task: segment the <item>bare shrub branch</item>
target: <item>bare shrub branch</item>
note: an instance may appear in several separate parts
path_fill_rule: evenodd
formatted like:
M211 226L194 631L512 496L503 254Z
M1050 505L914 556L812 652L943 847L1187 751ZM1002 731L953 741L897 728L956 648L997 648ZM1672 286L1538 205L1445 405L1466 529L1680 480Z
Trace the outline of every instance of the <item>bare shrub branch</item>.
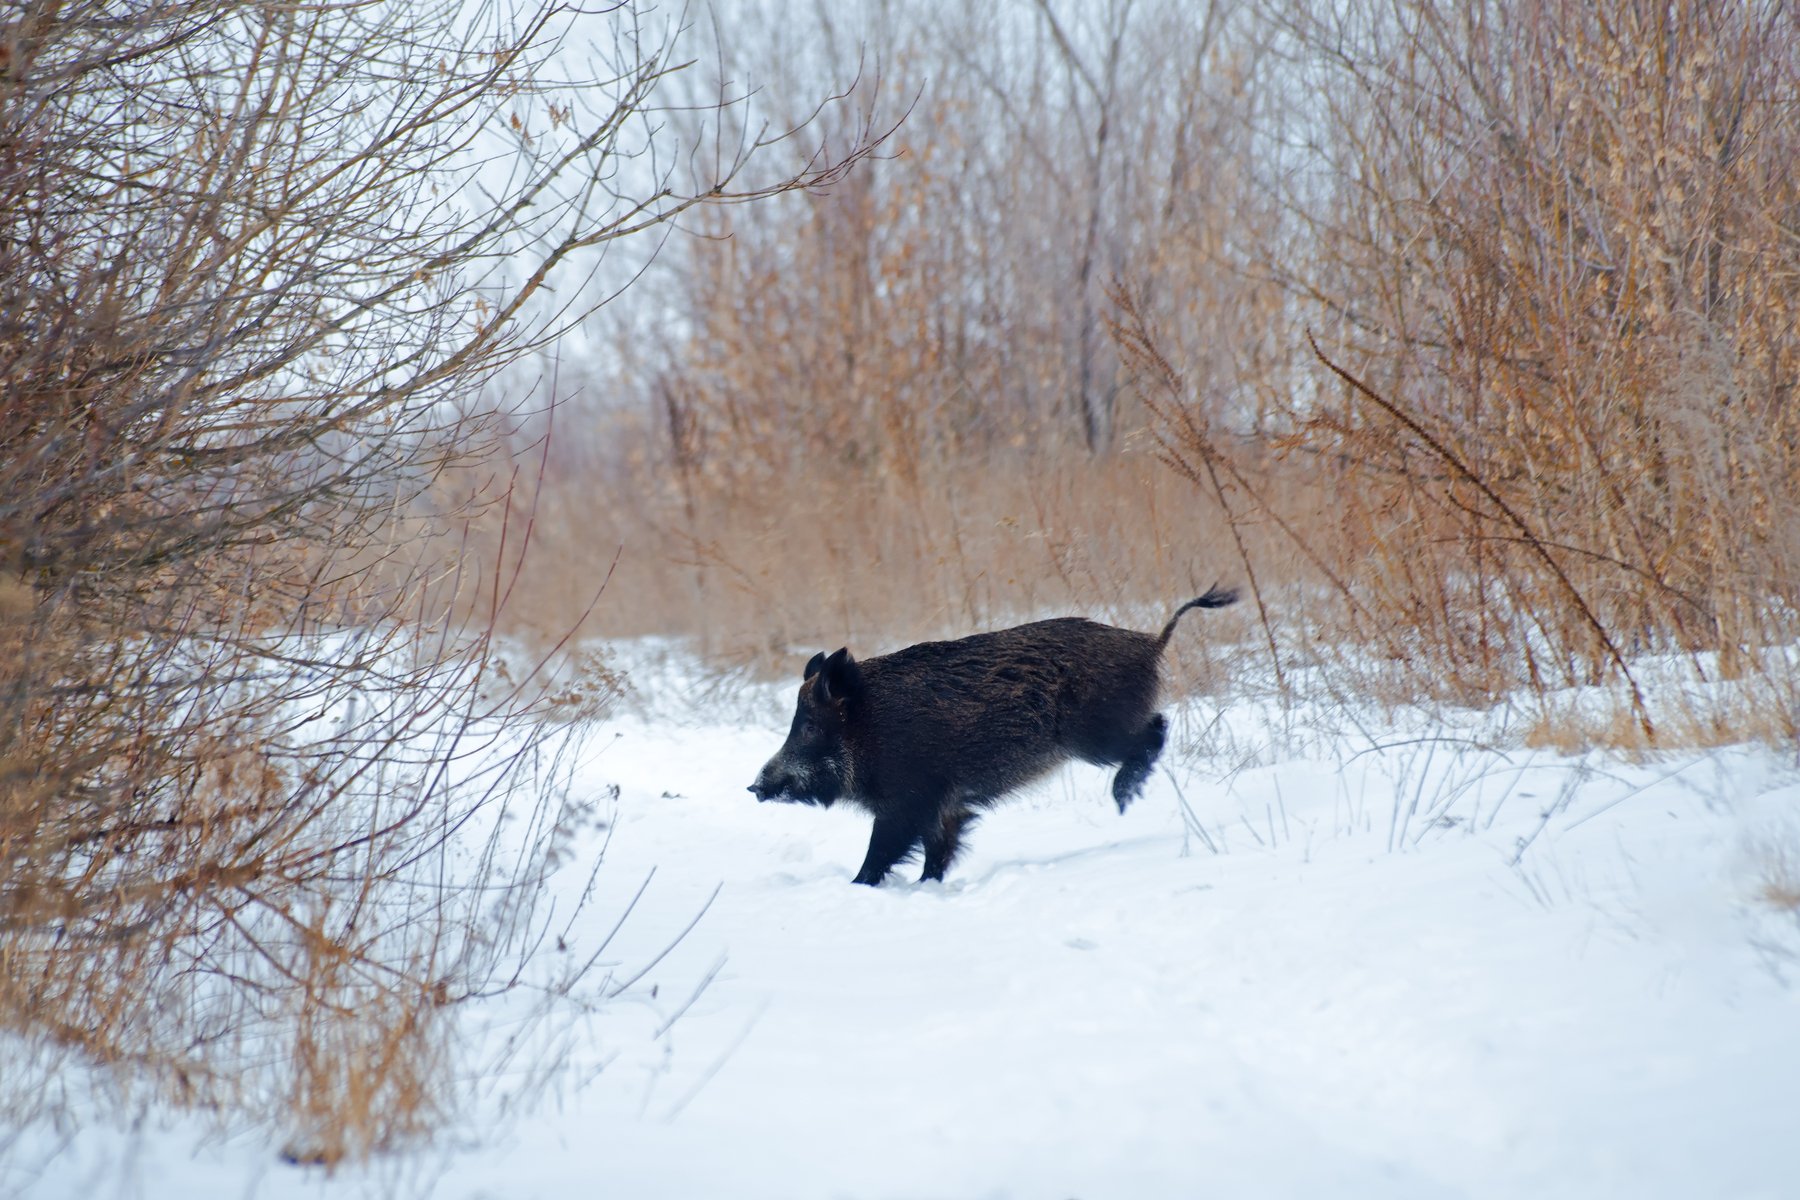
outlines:
M531 532L531 514L481 474L511 425L495 374L573 327L633 276L607 259L621 242L653 247L683 215L836 183L881 140L871 122L775 171L762 166L772 146L800 146L802 130L758 131L721 95L696 146L672 143L661 110L681 31L621 5L600 21L561 5L182 2L144 6L45 0L0 17L0 961L0 1025L34 1047L36 1071L7 1072L4 1104L23 1119L39 1109L62 1050L176 1101L291 1129L297 1158L328 1163L393 1145L432 1129L455 1097L445 1073L459 1002L515 984L539 937L538 889L588 807L535 770L559 752L497 667L493 633L521 565L477 579L427 545L494 505L502 528ZM605 48L571 75L563 39L597 34ZM457 594L476 591L490 602L472 621Z

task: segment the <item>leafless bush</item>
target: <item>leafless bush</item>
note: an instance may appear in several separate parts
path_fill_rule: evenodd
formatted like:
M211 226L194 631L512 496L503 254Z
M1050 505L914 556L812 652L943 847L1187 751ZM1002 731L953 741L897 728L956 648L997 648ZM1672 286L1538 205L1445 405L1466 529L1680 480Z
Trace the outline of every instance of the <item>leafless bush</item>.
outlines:
M4 1073L9 1118L40 1112L65 1052L181 1103L290 1128L297 1157L331 1163L429 1129L454 1099L444 1067L458 1003L517 977L551 851L583 811L529 771L549 751L509 690L487 687L492 635L509 576L460 577L418 538L467 519L438 505L452 473L481 464L496 445L504 407L473 402L498 369L567 329L617 287L602 256L696 208L831 184L878 140L862 125L838 148L752 179L766 139L721 94L707 145L682 148L657 139L659 86L677 67L675 35L616 10L590 80L552 72L572 9L238 2L128 6L80 0L17 5L0 20L0 966L0 1026L21 1037L31 1069ZM497 820L524 782L530 789L516 835Z
M1793 319L1800 255L1791 227L1800 206L1800 40L1785 5L1640 4L1625 0L1601 5L1274 5L1267 34L1289 71L1288 150L1271 141L1271 187L1282 189L1288 231L1254 255L1289 294L1284 336L1302 361L1316 351L1312 386L1290 389L1259 438L1329 481L1330 508L1311 512L1256 482L1256 466L1158 344L1155 318L1128 310L1121 325L1163 407L1165 441L1177 463L1212 489L1228 474L1248 517L1285 526L1337 596L1345 626L1417 668L1421 684L1464 699L1623 677L1642 737L1655 728L1629 662L1646 652L1689 651L1702 671L1786 675L1766 648L1791 640L1800 567L1790 514L1800 499L1800 407L1793 402L1800 341Z

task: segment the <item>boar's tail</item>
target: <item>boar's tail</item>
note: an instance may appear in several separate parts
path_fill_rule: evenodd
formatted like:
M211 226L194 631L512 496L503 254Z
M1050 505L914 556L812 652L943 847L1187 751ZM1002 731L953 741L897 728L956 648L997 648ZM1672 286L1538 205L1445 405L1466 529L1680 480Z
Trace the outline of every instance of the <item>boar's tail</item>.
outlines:
M1156 642L1157 651L1161 651L1169 642L1180 619L1189 610L1199 608L1219 608L1235 603L1239 597L1235 588L1223 588L1215 584L1204 594L1181 605L1163 628Z

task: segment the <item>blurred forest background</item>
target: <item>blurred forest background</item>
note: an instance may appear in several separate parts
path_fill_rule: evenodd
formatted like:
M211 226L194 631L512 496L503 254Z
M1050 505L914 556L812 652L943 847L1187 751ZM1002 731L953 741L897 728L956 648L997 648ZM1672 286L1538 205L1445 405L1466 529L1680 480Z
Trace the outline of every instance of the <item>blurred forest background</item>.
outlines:
M586 331L604 353L558 363L559 412L539 500L537 538L555 545L522 613L549 632L577 618L589 583L621 557L593 625L608 634L685 633L720 662L771 661L798 647L896 642L1067 611L1145 622L1217 578L1249 583L1276 672L1348 640L1390 664L1383 689L1462 702L1626 676L1632 712L1615 737L1654 733L1628 662L1649 652L1701 652L1727 678L1760 671L1764 648L1791 643L1800 573L1800 356L1800 22L1785 3L1159 3L942 5L901 1L848 18L831 5L732 20L709 72L766 83L770 103L802 116L813 63L861 64L913 107L880 156L829 191L705 213L669 242L632 297ZM1765 697L1757 733L1793 737L1790 695Z

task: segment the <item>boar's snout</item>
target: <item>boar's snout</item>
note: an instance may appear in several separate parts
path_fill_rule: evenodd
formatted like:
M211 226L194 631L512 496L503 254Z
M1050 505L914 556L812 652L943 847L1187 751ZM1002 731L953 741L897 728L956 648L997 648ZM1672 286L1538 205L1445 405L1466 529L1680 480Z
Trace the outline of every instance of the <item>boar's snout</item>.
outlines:
M781 769L777 760L765 766L747 790L755 796L759 802L792 798L796 790L796 782L788 773Z
M823 762L795 761L784 753L778 756L764 767L748 789L760 801L776 801L807 804L829 807L842 790L835 785L835 775L830 769L831 764Z

